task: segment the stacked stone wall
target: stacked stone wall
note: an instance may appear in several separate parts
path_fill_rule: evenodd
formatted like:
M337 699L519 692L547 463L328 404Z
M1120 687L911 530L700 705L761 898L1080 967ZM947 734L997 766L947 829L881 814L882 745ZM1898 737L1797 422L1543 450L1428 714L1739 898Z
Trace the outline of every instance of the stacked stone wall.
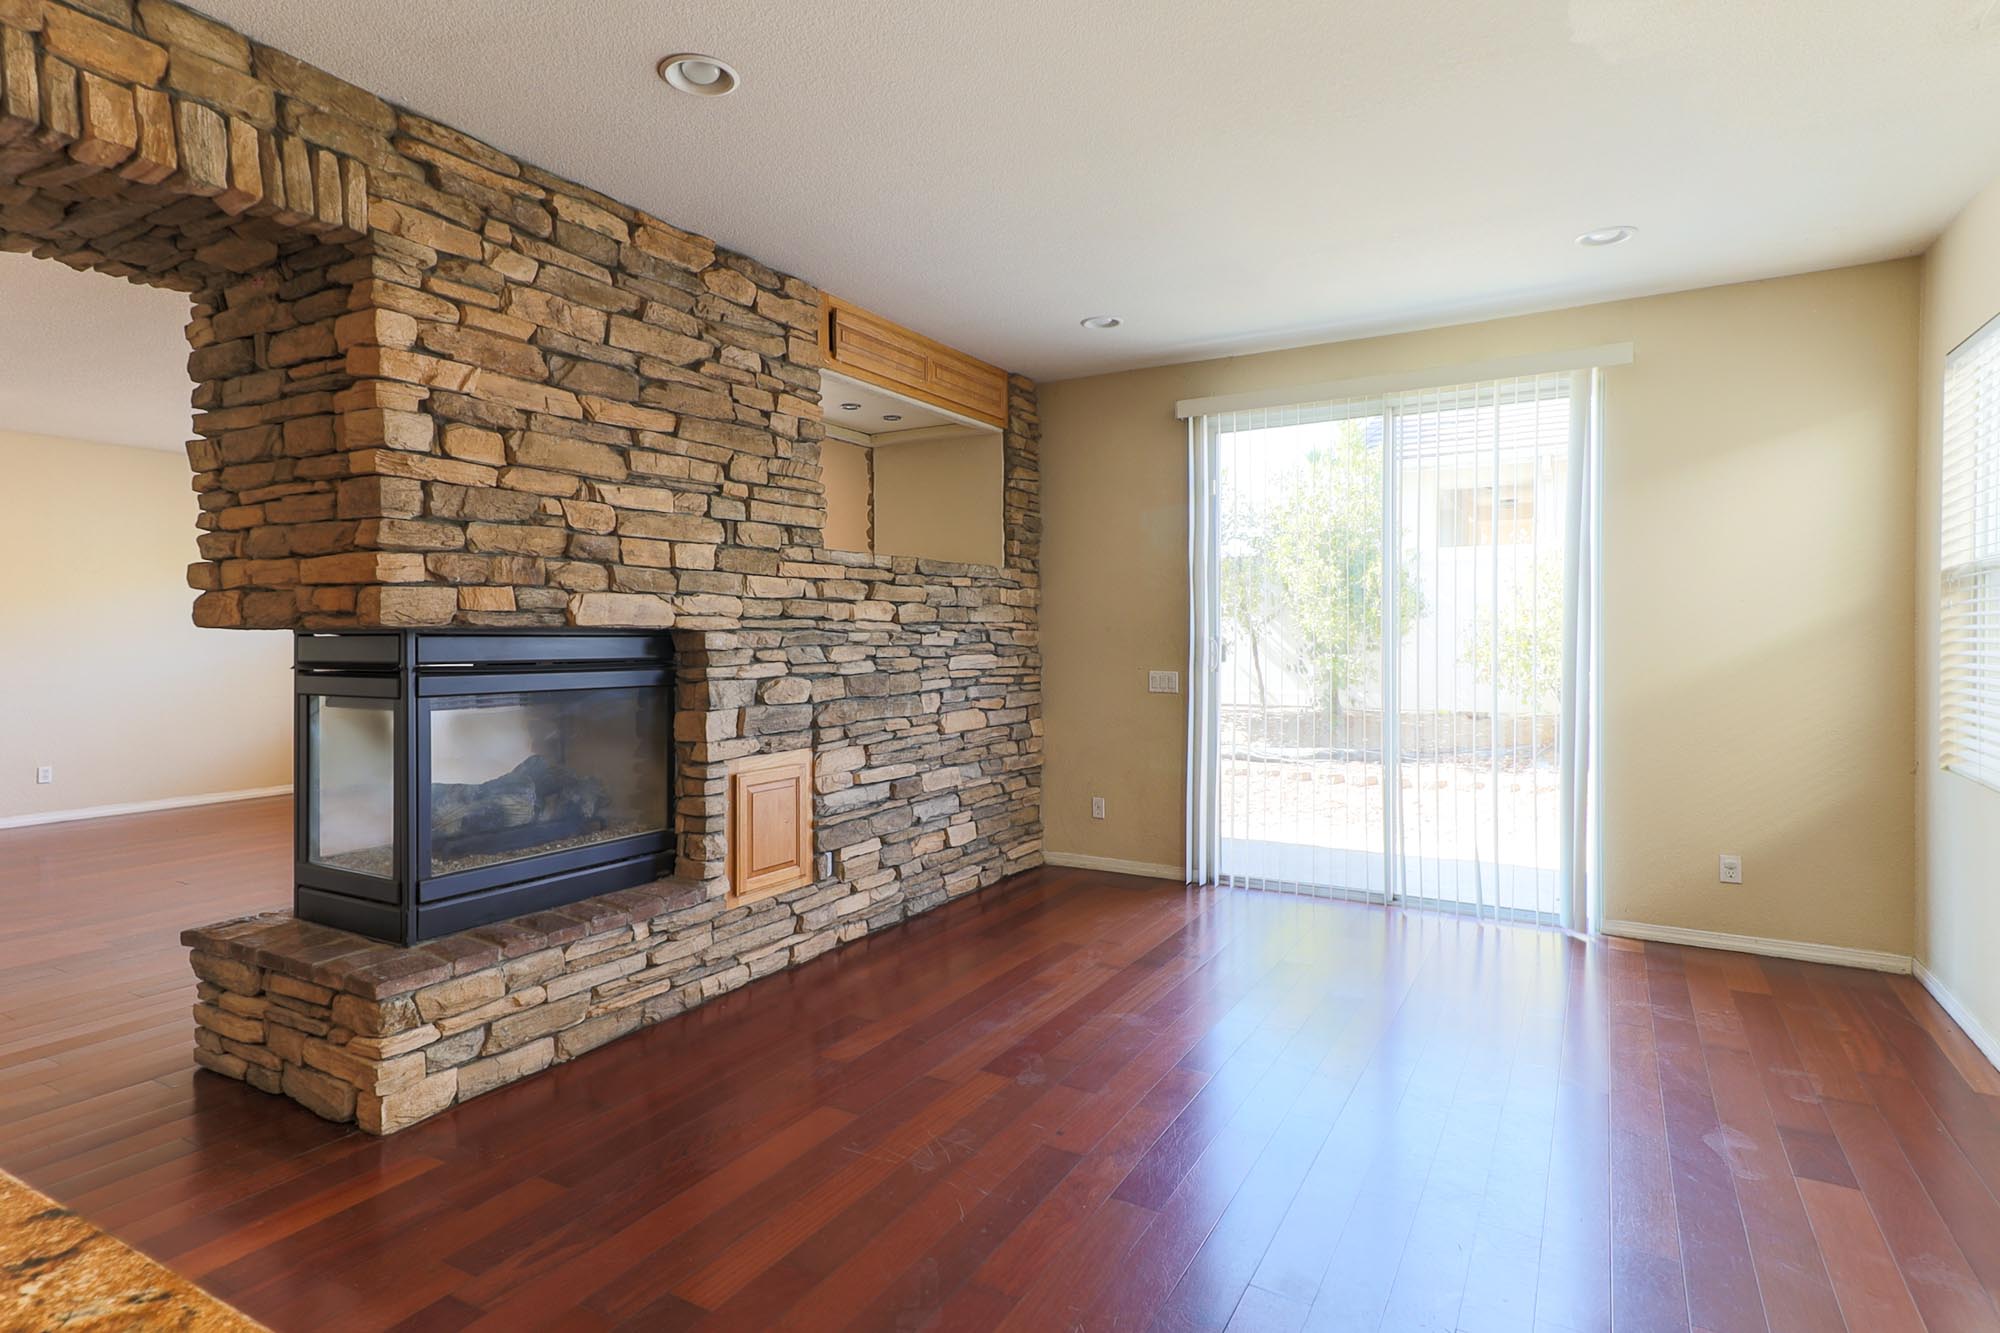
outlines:
M1033 383L1014 377L1004 438L1005 564L986 568L825 549L816 287L405 110L166 0L0 0L0 246L190 293L193 482L200 500L195 620L227 629L432 625L664 627L674 631L681 665L677 715L679 872L745 931L727 976L789 964L1040 862L1039 433ZM749 753L814 750L817 840L832 865L812 886L766 903L735 906L726 886L727 765ZM265 1067L212 1045L210 1067ZM202 1003L225 1014L226 987Z

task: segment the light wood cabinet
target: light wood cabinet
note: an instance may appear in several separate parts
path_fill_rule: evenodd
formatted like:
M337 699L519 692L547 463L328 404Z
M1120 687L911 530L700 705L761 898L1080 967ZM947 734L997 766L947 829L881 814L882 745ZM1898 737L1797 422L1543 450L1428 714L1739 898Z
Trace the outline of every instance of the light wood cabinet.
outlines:
M989 424L1006 427L1008 397L1006 372L823 291L821 298L820 344L827 368Z
M812 757L810 749L744 758L732 767L730 779L729 822L731 898L736 901L753 900L813 882Z

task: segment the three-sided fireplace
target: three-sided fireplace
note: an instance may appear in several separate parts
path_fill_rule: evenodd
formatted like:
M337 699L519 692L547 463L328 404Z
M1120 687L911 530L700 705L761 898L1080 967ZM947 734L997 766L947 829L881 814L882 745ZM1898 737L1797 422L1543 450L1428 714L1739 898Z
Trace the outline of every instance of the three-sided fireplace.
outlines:
M666 634L585 631L300 631L295 638L295 912L300 918L406 944L658 879L673 871L672 646Z

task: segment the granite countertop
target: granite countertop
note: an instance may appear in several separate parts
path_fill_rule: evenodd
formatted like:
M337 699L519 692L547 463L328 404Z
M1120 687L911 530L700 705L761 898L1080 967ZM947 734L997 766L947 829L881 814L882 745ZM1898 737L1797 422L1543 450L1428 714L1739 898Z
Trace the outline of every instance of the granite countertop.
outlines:
M0 1171L0 1328L12 1333L61 1329L62 1333L109 1333L113 1330L185 1330L189 1333L265 1333L262 1326L16 1179Z

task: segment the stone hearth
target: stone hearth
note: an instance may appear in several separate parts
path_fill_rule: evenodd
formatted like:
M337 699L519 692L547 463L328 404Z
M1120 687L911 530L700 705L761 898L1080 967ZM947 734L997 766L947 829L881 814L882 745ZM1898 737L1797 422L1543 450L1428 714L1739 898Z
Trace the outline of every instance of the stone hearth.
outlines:
M354 1122L369 1133L388 1134L481 1093L543 1070L831 946L833 937L802 928L807 919L825 919L823 893L736 909L697 882L665 880L406 949L274 913L183 932L198 982L195 1061L207 1069L289 1097L331 1121Z

